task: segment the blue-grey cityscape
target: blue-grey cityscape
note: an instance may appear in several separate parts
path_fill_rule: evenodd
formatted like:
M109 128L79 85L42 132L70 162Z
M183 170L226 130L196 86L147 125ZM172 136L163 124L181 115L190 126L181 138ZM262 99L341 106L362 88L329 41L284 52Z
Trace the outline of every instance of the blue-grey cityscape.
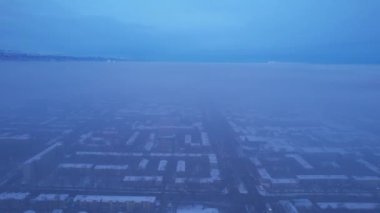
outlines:
M380 2L373 0L352 0L286 1L272 0L170 1L166 0L126 1L0 0L0 213L133 213L137 212L168 213L379 213L380 207L380 30L378 26Z

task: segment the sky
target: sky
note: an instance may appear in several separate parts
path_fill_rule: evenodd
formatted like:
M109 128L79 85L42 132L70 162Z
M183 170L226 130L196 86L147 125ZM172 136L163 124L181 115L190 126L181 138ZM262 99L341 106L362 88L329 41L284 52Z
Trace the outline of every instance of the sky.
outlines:
M226 62L243 61L269 61L335 63L380 63L380 29L379 25L380 15L380 1L376 0L206 0L54 0L0 0L0 49L20 52L82 56L121 57L132 60L173 61L222 61Z

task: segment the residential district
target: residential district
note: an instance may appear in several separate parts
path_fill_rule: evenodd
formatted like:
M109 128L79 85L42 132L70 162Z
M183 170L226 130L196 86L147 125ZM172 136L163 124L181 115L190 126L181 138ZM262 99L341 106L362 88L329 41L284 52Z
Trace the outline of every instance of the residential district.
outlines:
M250 107L232 106L215 107L202 104L195 104L141 100L130 103L115 100L102 103L65 103L63 108L58 104L49 104L49 108L17 106L0 114L0 176L0 212L50 212L54 213L69 212L206 212L211 213L226 212L380 212L380 145L378 135L329 119L322 119L317 116L301 116L294 112L267 112ZM45 103L33 103L40 106Z

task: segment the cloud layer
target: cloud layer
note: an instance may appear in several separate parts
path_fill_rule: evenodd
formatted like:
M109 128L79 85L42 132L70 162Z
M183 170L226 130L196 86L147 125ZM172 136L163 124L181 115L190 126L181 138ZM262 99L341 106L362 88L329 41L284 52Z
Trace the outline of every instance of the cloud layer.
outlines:
M178 0L174 1L164 0L127 1L117 0L104 1L96 0L69 1L59 0L2 0L0 4L0 49L28 52L51 53L73 55L126 57L135 60L189 60L224 61L253 61L262 60L345 63L380 63L380 29L377 22L380 17L376 12L380 7L378 0L313 0L309 1L299 0L282 1L278 0L206 0Z

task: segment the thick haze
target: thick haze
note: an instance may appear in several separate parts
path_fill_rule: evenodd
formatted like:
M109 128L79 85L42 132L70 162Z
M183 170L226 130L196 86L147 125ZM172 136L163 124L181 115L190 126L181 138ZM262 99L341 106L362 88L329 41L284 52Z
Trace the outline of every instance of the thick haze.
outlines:
M338 63L380 63L380 29L378 25L380 4L379 0L291 0L287 1L279 0L198 0L184 1L155 0L137 1L111 0L107 1L93 0L70 1L62 0L0 0L0 49L24 52L86 56L101 56L124 57L133 60L178 61L276 61Z

